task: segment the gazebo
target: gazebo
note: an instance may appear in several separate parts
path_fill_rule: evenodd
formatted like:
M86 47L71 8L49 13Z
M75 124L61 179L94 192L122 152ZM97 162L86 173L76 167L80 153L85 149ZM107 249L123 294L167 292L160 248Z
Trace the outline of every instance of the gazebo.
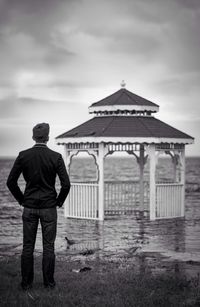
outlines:
M56 137L56 144L64 146L64 156L67 169L69 170L72 158L80 152L86 152L94 157L97 166L98 174L96 182L72 182L70 193L65 205L65 216L75 218L104 220L105 216L105 192L106 186L104 180L104 165L105 157L116 152L125 152L136 157L139 168L140 175L138 185L139 197L138 201L140 210L144 211L144 195L148 195L148 209L151 220L162 218L184 217L185 179L185 145L194 143L194 138L161 121L153 116L159 109L158 105L131 92L126 89L124 81L122 81L121 87L118 91L103 99L93 104L89 107L89 113L94 115L93 118L70 130ZM173 182L166 182L164 183L156 182L156 163L161 152L170 155L173 164L174 178ZM149 186L144 186L144 165L149 160ZM107 196L112 202L112 189L107 189ZM131 190L132 197L136 195L133 181ZM118 188L118 197L123 192Z

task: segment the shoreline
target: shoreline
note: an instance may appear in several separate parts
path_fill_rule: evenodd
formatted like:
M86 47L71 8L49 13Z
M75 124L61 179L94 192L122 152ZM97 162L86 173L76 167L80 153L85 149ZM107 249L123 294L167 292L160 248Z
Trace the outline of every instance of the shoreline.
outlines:
M188 257L183 256L183 253L177 253L176 257L171 257L170 252L167 256L167 251L164 255L161 251L143 251L137 247L133 247L126 253L117 254L113 252L102 254L102 251L89 249L85 249L77 251L73 251L67 254L67 251L55 251L56 261L61 262L63 261L69 263L79 263L83 265L87 263L94 263L97 265L105 264L107 265L112 264L119 265L123 268L128 268L134 266L137 272L149 270L152 274L169 273L178 273L183 274L189 278L193 277L198 274L200 274L200 260L198 256L192 258L192 253L189 254ZM6 255L0 255L0 263L5 262L10 262L13 258L20 263L21 247L15 254L12 252ZM42 257L42 250L35 250L34 255L34 259L38 259Z

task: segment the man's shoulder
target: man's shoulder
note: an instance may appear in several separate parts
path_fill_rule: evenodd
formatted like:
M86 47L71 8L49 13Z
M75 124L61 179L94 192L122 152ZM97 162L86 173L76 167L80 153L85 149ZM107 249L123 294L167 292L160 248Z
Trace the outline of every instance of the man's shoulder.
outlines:
M61 153L58 152L53 150L46 146L44 149L44 153L48 154L48 155L58 159L60 157L62 157ZM31 147L27 149L23 150L19 152L19 156L21 156L21 157L29 155L35 152L35 147L33 147L35 146Z
M53 150L48 147L47 148L48 152L56 157L58 157L63 156L58 152Z
M19 156L26 154L32 151L32 146L31 148L25 149L19 152Z

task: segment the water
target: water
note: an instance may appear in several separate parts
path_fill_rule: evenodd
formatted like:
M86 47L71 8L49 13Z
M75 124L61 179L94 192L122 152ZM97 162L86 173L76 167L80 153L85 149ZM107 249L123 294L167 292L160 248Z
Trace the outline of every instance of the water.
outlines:
M58 209L58 230L56 242L56 249L57 257L73 260L79 260L84 262L87 259L102 259L106 261L121 261L122 264L134 263L138 270L144 270L148 267L155 271L158 270L173 270L176 272L184 268L184 272L195 273L200 271L200 162L200 158L186 158L186 214L185 219L174 219L154 221L149 221L148 217L136 215L112 217L108 218L103 222L67 219L64 216L63 209ZM0 159L0 221L1 225L0 232L0 257L7 257L15 255L20 255L22 246L22 223L21 221L22 209L14 200L7 189L5 184L8 174L13 163L12 160ZM137 166L133 158L107 158L105 168L105 180L137 180L139 175ZM96 167L93 159L79 159L75 158L71 166L70 177L72 181L94 181L96 176ZM157 175L157 181L168 181L172 180L172 167L170 159L163 159L158 162ZM41 235L41 229L39 229L36 245L36 256L42 254ZM65 236L75 240L75 244L69 247L65 239ZM82 251L92 250L92 255L86 256L81 255ZM148 179L148 164L145 169L145 179ZM24 181L20 177L20 185L24 188Z

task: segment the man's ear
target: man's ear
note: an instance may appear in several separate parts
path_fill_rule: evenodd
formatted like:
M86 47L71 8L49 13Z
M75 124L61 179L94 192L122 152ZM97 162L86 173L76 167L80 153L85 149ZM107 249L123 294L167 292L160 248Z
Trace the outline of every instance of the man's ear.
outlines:
M32 135L32 139L35 141L34 135L33 137Z

